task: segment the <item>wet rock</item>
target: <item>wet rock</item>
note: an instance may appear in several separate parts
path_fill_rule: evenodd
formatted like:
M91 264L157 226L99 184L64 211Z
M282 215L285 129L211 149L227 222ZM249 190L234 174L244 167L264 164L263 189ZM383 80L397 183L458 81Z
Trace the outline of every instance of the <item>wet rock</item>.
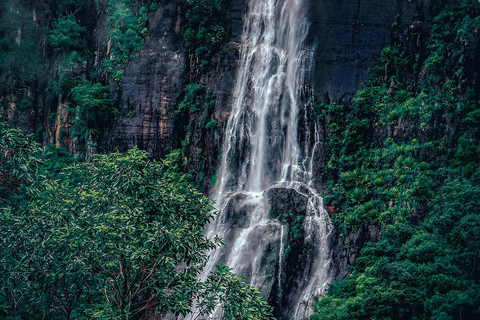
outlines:
M228 198L223 208L223 219L216 223L220 223L222 227L216 230L225 230L223 237L225 244L219 255L218 263L224 263L233 267L235 272L244 276L247 282L254 284L264 297L268 298L277 279L279 263L279 250L283 241L284 227L276 221L266 219L265 213L268 211L269 207L265 200L263 194L247 193L237 193Z
M232 228L248 228L252 213L255 208L253 204L246 202L248 197L244 194L236 194L227 200L225 208L225 220L222 222L228 225Z
M287 216L305 216L307 209L307 202L308 200L306 196L299 194L296 190L292 189L282 188L272 188L268 191L267 196L268 200L271 206L270 217L274 218L278 218L284 222L292 223L291 219L287 219Z

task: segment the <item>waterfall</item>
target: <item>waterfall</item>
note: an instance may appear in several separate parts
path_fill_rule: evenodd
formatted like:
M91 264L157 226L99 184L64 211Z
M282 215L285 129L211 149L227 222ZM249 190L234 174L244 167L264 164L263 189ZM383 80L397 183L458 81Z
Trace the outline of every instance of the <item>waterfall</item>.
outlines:
M240 64L234 92L234 103L225 131L222 160L212 197L216 202L219 213L207 232L207 237L221 236L227 245L212 252L205 272L214 270L214 264L224 263L233 268L235 272L241 274L264 295L269 295L275 281L278 299L287 294L288 306L282 306L284 317L298 320L307 319L312 312L311 306L323 292L330 281L329 272L330 263L328 241L332 228L328 215L324 210L322 200L314 188L312 179L313 169L310 136L297 130L306 106L299 97L306 78L305 71L311 58L311 52L305 49L304 43L308 28L306 17L306 0L249 0L248 12L245 18ZM282 288L282 266L287 238L285 225L269 216L271 204L267 194L273 190L293 190L299 198L305 199L304 242L311 250L300 277L287 293Z

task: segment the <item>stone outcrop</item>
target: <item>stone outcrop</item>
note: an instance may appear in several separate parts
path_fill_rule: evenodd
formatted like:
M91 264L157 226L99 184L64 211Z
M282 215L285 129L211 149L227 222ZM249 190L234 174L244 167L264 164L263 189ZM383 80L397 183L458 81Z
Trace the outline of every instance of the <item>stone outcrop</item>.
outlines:
M183 24L181 8L175 3L167 3L159 8L150 18L149 30L151 35L147 40L143 48L133 60L126 66L125 75L119 86L113 89L114 95L120 114L110 130L106 131L106 137L102 140L103 151L126 150L135 146L147 151L150 157L159 158L165 155L170 147L178 147L180 138L176 136L182 120L177 117L175 110L186 84L188 71L187 65L187 55L183 46Z

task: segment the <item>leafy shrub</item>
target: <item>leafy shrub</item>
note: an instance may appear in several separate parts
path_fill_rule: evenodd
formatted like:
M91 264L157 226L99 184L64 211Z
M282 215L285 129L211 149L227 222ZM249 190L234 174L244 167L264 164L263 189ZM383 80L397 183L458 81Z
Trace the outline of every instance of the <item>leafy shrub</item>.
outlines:
M103 66L106 71L111 74L114 80L119 81L123 78L123 71L122 66L134 57L134 53L140 49L144 42L144 38L147 36L148 32L146 25L148 18L148 6L141 6L135 14L133 6L129 5L131 1L119 0L110 0L108 9L107 10L109 27L109 39L107 43L108 51L108 58L103 62Z
M186 47L189 51L195 55L198 60L199 67L203 70L207 69L212 66L215 66L218 56L221 52L225 36L224 19L226 12L227 0L183 0L187 3L188 11L186 16L189 23L189 27L184 34L184 39Z
M478 317L480 301L478 275L480 275L480 268L475 262L478 257L478 237L474 235L480 229L480 221L475 211L479 201L479 187L473 185L468 181L450 181L439 190L429 215L421 225L413 226L406 222L387 227L380 241L364 248L352 274L330 286L328 296L323 298L316 304L313 319L377 319L381 318L402 319L442 318L451 319L473 319Z
M83 35L86 31L86 29L78 24L74 16L65 16L67 17L62 17L56 20L54 24L54 28L50 31L50 35L49 39L51 44L55 49L55 51L62 52L68 52L74 50L83 50L85 47L85 43L83 39Z
M35 181L34 176L35 172L41 164L40 150L40 146L33 140L33 136L25 134L20 130L16 129L11 129L7 123L0 121L0 203L0 208L10 201L10 197L21 192L27 192L26 187L31 185Z
M76 124L91 130L99 130L102 119L109 114L117 114L117 109L112 106L112 102L111 100L108 86L104 86L98 83L92 83L87 81L73 88L71 92L73 99L78 104L78 111L77 113L80 119L77 119Z
M340 119L324 105L320 119L329 130L326 141L327 152L331 155L327 168L329 183L324 200L331 210L333 220L344 236L362 224L377 224L384 230L378 242L365 245L349 276L330 286L328 294L316 304L312 319L477 319L480 313L480 275L477 231L480 227L477 211L479 204L480 138L476 120L479 107L479 95L464 86L463 73L450 70L447 65L463 70L465 66L464 48L480 30L480 4L475 1L464 1L460 4L448 6L435 18L429 45L429 55L422 65L417 55L390 48L384 49L379 66L372 70L373 79L357 93L350 106L344 106ZM414 83L404 71L410 67L405 60L420 64L409 72L426 71L420 76L414 74ZM331 110L340 110L337 105Z
M206 96L206 92L204 88L201 84L193 83L187 85L185 91L185 96L178 106L176 113L181 113L187 111L191 113L202 111L207 98Z
M205 125L205 129L211 130L215 130L217 128L218 122L216 119L212 119Z

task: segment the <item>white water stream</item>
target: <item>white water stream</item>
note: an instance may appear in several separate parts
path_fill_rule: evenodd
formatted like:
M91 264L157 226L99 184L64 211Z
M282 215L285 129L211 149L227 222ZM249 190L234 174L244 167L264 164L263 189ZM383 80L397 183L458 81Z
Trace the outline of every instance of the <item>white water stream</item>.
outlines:
M287 319L306 320L312 312L311 306L323 292L330 281L329 271L330 255L328 241L332 228L328 215L323 208L322 199L313 187L312 176L311 146L310 139L317 139L305 133L300 138L299 121L305 108L300 96L311 57L304 44L308 28L305 0L250 0L245 20L240 63L234 93L235 101L226 127L223 149L223 157L216 185L212 195L220 212L208 231L208 237L219 236L225 239L226 246L212 252L206 271L213 271L215 264L224 263L233 268L235 272L244 275L251 284L261 291L268 290L272 272L266 272L271 256L275 257L274 276L280 278L276 289L279 302L281 294L288 294L289 306L281 306ZM307 200L304 224L305 245L313 248L303 271L288 293L282 289L282 261L288 234L286 227L277 220L269 218L270 205L266 194L272 189L292 189ZM272 250L278 253L272 255Z

